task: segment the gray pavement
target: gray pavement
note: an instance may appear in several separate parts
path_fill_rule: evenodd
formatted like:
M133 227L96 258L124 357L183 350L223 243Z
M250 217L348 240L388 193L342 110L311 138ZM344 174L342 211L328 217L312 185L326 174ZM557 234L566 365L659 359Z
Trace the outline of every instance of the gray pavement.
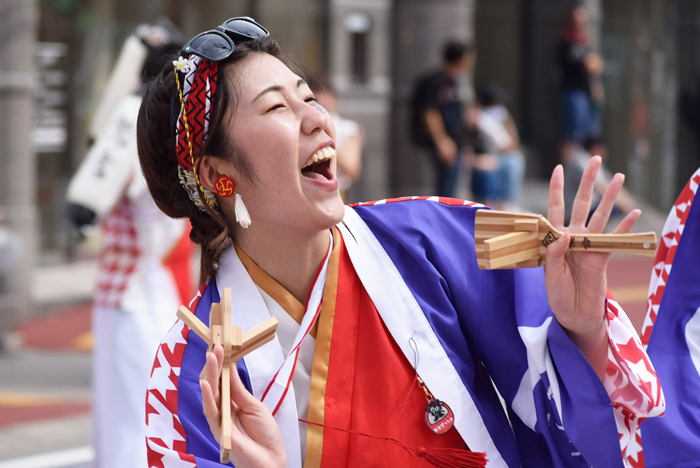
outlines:
M35 271L32 287L33 298L40 314L43 308L53 308L57 305L72 304L91 301L97 274L97 260L92 259L69 263L61 263L39 266Z
M10 410L9 417L16 416L18 410L37 411L36 403L40 412L42 404L60 405L64 404L88 406L92 398L92 379L91 353L62 350L40 350L23 348L19 342L17 348L0 354L0 405ZM25 422L21 421L11 424L0 424L0 468L89 468L95 456L91 446L92 414L84 412L42 419L34 415ZM95 259L66 264L56 264L40 266L36 269L33 284L33 297L37 316L61 310L62 306L86 303L91 300L97 269Z
M0 403L26 405L27 411L38 411L31 408L32 403L42 404L49 402L54 405L83 403L88 406L91 400L91 353L18 350L0 356ZM37 460L25 457L79 447L89 447L91 440L91 414L82 412L46 419L33 418L28 422L20 422L13 424L0 426L0 468L31 468L67 466L81 466L72 464L64 465L65 457L49 457L53 464L36 464ZM13 460L19 465L8 464ZM77 461L85 461L83 456Z
M80 466L93 460L94 454L90 445L91 441L92 421L90 414L80 416L72 416L16 425L0 431L0 446L3 450L0 454L0 468L50 468L68 466Z

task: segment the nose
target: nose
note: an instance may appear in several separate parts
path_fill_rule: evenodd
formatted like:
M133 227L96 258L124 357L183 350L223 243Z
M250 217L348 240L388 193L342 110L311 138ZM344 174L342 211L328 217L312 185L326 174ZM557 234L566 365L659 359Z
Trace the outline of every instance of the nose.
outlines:
M303 133L310 134L318 130L325 130L328 125L329 119L330 117L328 113L324 108L314 101L309 102L304 102L302 107L301 116L301 129Z

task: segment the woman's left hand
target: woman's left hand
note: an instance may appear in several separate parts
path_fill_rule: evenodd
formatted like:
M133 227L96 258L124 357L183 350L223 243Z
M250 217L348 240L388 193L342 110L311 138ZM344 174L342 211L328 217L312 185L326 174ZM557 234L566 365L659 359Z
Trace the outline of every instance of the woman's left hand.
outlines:
M567 232L547 247L545 277L549 304L557 319L572 340L582 352L598 375L602 380L607 366L607 338L605 316L605 301L607 289L606 269L611 253L581 252L568 252L571 237L587 233L601 233L607 224L616 199L624 181L624 175L616 173L586 227L586 222L590 211L596 176L601 165L601 157L592 158L584 172L572 209L571 219L568 229L564 227L565 209L563 193L564 183L563 169L561 165L555 168L550 181L550 194L548 210L548 219L556 228ZM617 233L628 233L641 215L640 210L632 210L612 232Z

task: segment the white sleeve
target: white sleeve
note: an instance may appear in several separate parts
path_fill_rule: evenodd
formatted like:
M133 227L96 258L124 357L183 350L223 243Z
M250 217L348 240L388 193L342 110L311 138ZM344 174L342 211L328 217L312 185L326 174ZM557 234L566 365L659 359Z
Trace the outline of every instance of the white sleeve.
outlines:
M482 112L478 120L478 125L479 129L490 142L493 146L495 151L499 152L510 146L512 143L512 139L505 128L503 124L495 119L487 113Z

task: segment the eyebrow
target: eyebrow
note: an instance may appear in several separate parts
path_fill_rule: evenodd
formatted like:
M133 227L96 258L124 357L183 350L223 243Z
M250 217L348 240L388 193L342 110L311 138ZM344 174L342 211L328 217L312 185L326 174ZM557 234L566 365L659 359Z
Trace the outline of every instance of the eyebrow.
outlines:
M283 88L282 87L281 85L273 85L266 88L260 93L257 95L253 101L254 102L261 98L264 95L270 92L281 92ZM300 78L297 82L297 88L307 83L305 80Z

